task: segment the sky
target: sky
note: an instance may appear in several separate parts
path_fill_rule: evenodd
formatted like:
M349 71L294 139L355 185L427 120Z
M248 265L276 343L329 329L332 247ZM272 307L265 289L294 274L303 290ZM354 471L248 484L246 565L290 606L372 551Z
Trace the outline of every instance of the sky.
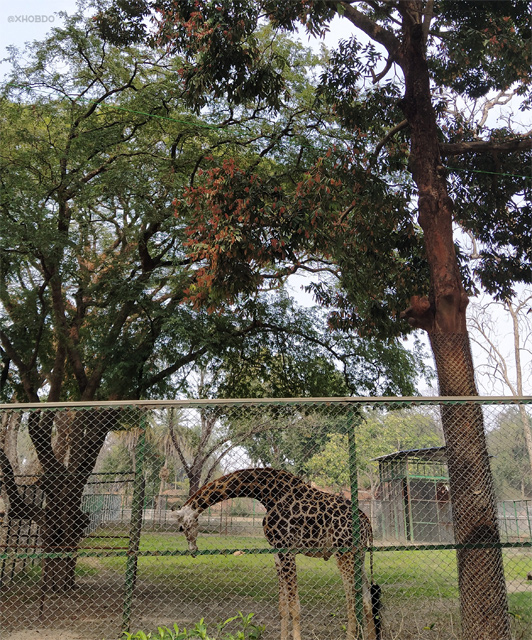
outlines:
M75 0L22 0L11 2L4 0L0 5L0 41L2 45L2 59L7 55L6 46L12 44L21 47L28 41L39 40L44 38L52 26L59 26L63 23L56 13L60 11L74 12L76 5Z
M6 47L11 44L23 49L24 43L44 39L52 27L62 25L62 20L57 14L62 11L70 14L76 12L76 0L20 0L16 2L10 2L3 0L0 4L0 59L4 59L8 54ZM330 47L340 39L349 36L350 29L345 20L337 20L331 26L330 33L326 36L324 42ZM0 67L2 75L10 68L4 62ZM310 41L305 35L302 39L306 44Z
M76 0L19 0L15 2L8 2L4 0L0 5L0 60L6 58L8 54L6 47L12 44L23 50L25 43L44 39L54 26L61 26L63 22L58 13L64 11L70 14L76 12ZM350 29L348 23L344 20L338 20L332 23L330 31L324 42L331 47L340 39L349 37ZM303 279L294 279L291 290L300 304L314 304L310 296L302 291ZM474 360L479 363L486 359L482 350L473 345ZM490 381L486 379L483 385L480 378L481 393L494 393L493 388L489 392ZM4 76L9 70L9 64L5 62L0 62L0 76ZM499 320L499 324L503 329L510 320L502 314ZM532 393L532 380L527 385L526 393ZM303 42L312 44L306 36L302 36ZM505 394L504 389L498 388L496 393ZM512 342L510 337L506 343ZM531 362L529 356L526 362Z

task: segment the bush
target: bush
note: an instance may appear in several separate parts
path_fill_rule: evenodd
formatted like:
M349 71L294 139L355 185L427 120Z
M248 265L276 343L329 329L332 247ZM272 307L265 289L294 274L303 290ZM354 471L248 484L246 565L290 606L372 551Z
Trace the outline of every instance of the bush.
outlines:
M158 627L157 632L149 632L139 631L134 634L125 632L123 636L123 640L260 640L265 627L261 625L257 625L252 622L253 612L245 617L240 611L236 616L232 617L217 625L215 630L212 633L207 627L203 618L192 629L188 630L185 628L181 629L175 623L172 630L167 627ZM233 632L227 632L226 627L238 620L240 628Z

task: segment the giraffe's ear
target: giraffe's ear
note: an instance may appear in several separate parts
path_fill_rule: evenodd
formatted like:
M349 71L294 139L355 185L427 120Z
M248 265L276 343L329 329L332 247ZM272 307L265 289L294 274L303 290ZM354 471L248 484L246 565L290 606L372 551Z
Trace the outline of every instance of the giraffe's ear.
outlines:
M189 527L195 523L197 523L197 519L198 515L190 506L184 506L175 512L175 519L181 531L186 527L185 526Z
M178 530L180 531L183 529L184 515L183 511L184 510L180 509L175 512L175 516L174 516L176 523L178 526Z

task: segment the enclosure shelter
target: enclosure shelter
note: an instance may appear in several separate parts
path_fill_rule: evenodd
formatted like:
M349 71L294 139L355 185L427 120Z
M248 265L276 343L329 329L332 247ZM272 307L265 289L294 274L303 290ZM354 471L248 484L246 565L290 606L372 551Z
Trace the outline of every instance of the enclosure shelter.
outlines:
M382 501L381 510L381 520L382 534L385 539L412 542L453 542L452 514L447 471L446 447L436 447L398 451L376 458L378 462Z
M522 500L504 500L498 503L498 514L501 525L501 536L506 540L511 541L532 540L532 499L524 499Z
M245 616L230 623L226 630L236 635L247 624L247 639L280 640L282 629L275 555L295 554L300 604L302 640L345 640L348 615L343 577L332 555L358 552L363 531L357 501L347 509L353 544L339 548L328 538L322 549L298 539L298 548L273 548L264 534L262 522L272 508L230 486L203 507L198 523L197 551L191 551L172 507L181 507L196 490L238 471L265 469L281 471L316 489L349 486L351 496L359 495L357 466L374 466L373 441L364 430L376 428L377 439L392 422L410 430L414 419L433 443L442 437L439 422L441 407L453 406L457 399L309 398L278 400L206 400L0 405L2 422L17 431L17 445L0 450L0 491L4 512L0 519L0 640L10 640L29 630L48 638L72 637L87 640L119 640L125 631L156 631L159 625L193 628L203 618L213 636L217 626L241 612ZM437 446L397 452L378 458L381 475L373 542L373 578L382 589L382 640L455 640L461 637L456 545L451 536L451 508L447 486L444 441ZM525 471L517 478L501 464L494 466L494 481L498 491L500 542L480 541L480 552L491 545L501 551L514 636L524 640L532 627L532 582L527 580L532 546L528 500L515 501L516 492L532 486L525 458L515 457L516 425L521 426L521 407L529 414L532 398L514 399L460 399L463 404L483 407L490 461L514 460ZM91 438L98 446L91 469L85 468L81 457L61 455L65 436ZM353 562L354 613L361 626L365 624L361 591L363 562ZM298 515L297 491L276 499L291 500L285 512ZM44 451L36 435L46 428L53 446ZM316 525L324 526L326 513L315 513ZM328 493L323 505L344 499ZM369 552L365 553L365 574L371 575ZM166 445L182 446L181 456Z

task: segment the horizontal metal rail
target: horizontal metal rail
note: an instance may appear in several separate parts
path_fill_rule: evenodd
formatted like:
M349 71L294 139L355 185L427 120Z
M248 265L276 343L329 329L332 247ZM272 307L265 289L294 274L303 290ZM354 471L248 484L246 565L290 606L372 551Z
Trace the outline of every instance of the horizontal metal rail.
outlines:
M193 552L189 550L164 550L160 551L154 550L138 551L133 554L123 547L117 548L109 548L102 553L100 546L97 550L81 549L73 551L31 553L0 553L0 560L6 558L13 559L66 558L75 557L79 558L100 557L128 557L132 555L139 557L161 557L212 556L217 555L228 556L237 554L249 555L296 554L317 554L325 552L331 555L337 553L346 553L357 550L353 547L311 548L257 548L245 549L239 548L198 550ZM367 551L381 552L400 551L440 551L470 549L532 549L532 540L523 542L489 543L454 544L384 546L366 547Z
M471 403L486 405L509 404L532 404L532 396L438 396L426 397L360 397L272 398L214 399L147 400L53 402L0 404L0 411L18 410L73 409L115 408L126 407L144 409L152 409L168 407L238 406L253 405L301 405L324 404L328 405L343 404L377 404L410 405L414 406L446 404L467 404Z

